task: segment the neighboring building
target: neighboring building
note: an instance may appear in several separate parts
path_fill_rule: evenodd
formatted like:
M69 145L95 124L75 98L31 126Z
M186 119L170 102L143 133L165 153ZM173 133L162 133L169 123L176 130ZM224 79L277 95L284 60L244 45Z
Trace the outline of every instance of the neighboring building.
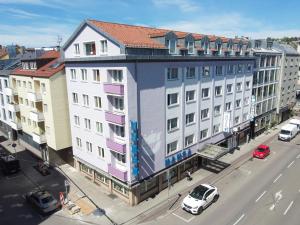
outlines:
M246 140L249 129L250 106L254 58L249 55L250 46L247 40L233 39L145 27L88 20L81 24L64 46L72 138L75 166L96 182L132 205L136 204L167 187L169 175L171 184L184 178L186 171L200 168L204 159L214 160ZM217 154L208 151L211 148L218 150ZM216 147L208 144L217 144L226 148Z
M12 59L2 60L0 62L0 129L4 135L8 138L11 134L11 132L10 121L12 117L12 113L10 110L11 97L9 94L9 74L10 74L12 70L19 66L20 62L20 58L14 58L16 59Z
M4 46L0 45L0 60L5 60L9 59L9 55L7 50Z
M46 161L58 163L68 162L72 159L70 130L68 108L66 82L64 64L61 60L59 52L55 51L30 51L22 56L21 63L21 67L13 71L10 76L10 94L13 101L11 106L13 114L11 124L13 131L13 137L18 138L29 145L31 151Z
M278 90L278 84L281 71L281 67L282 55L281 51L273 47L273 41L266 39L262 39L258 40L251 40L252 48L252 54L256 57L256 61L254 69L253 81L252 98L252 110L251 114L252 120L251 125L252 137L256 136L262 133L276 121L277 123L276 109L278 100L278 96L280 93Z
M286 44L281 44L275 43L274 48L282 52L281 69L279 79L278 92L277 105L278 123L287 120L291 115L291 109L295 106L296 102L296 87L298 78L300 59L300 54L292 47Z

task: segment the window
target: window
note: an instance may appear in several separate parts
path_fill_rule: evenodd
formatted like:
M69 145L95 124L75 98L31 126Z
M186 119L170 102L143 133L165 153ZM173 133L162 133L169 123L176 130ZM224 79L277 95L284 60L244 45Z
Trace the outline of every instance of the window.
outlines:
M237 67L237 73L242 73L243 67L243 65L242 64L238 64Z
M193 134L191 135L190 135L186 137L185 138L185 147L187 147L193 144L194 142L194 134Z
M76 70L74 69L70 69L71 76L71 80L76 80L77 79L76 76Z
M84 94L82 95L83 97L83 105L87 107L89 106L89 99L88 95Z
M223 74L223 67L221 66L216 66L216 75L219 76Z
M100 41L101 47L101 51L100 49L101 53L107 53L107 40L102 40Z
M186 115L186 125L187 125L191 124L195 122L195 113L190 113Z
M218 105L214 107L214 116L218 116L221 115L221 105Z
M28 118L27 121L28 125L31 126L31 119Z
M28 99L25 99L25 103L27 107L29 104L29 103Z
M236 100L236 108L240 108L241 106L241 99L237 99L239 100Z
M215 134L219 132L220 132L220 124L217 124L213 126L213 133Z
M228 65L228 68L227 73L230 74L234 74L234 65Z
M221 96L222 94L222 86L216 86L215 89L215 96Z
M76 93L72 93L72 95L73 103L78 104L78 94Z
M86 43L84 44L85 48L85 54L89 56L90 55L96 55L96 49L95 42L89 42L91 43Z
M204 139L205 138L208 136L208 129L205 129L201 131L200 134L200 139Z
M193 54L194 52L194 42L188 42L187 44L188 52L189 54Z
M26 88L26 81L23 81L23 87Z
M92 152L92 143L88 142L86 142L86 149L88 152Z
M201 118L202 120L205 119L209 118L209 109L207 108L208 109L201 110Z
M124 99L122 98L117 97L113 97L113 101L112 102L114 110L119 111L123 111L124 109Z
M248 118L248 113L244 113L243 116L243 121L246 121Z
M98 146L98 155L100 158L104 158L105 156L104 152L104 148Z
M78 115L74 115L74 121L75 125L80 126L80 119Z
M175 142L172 142L168 144L167 145L167 154L169 154L177 150L178 141L173 141Z
M101 122L96 122L96 131L97 133L101 133L102 135L103 131L103 126Z
M175 105L179 103L178 100L178 93L171 93L173 94L168 94L167 96L168 100L167 98L168 106L170 106Z
M101 97L95 96L94 95L95 108L97 108L101 109Z
M75 54L79 55L80 53L79 44L77 43L78 44L74 44L74 46Z
M240 117L238 116L236 116L234 120L234 123L237 124L239 123Z
M94 82L98 82L99 84L100 80L100 73L99 69L94 69L93 72L93 80Z
M231 109L231 102L227 102L225 105L226 111L230 111Z
M6 116L6 112L4 108L2 108L3 119L6 120L7 119Z
M249 102L250 98L250 97L245 97L244 99L244 103L245 107L247 105L249 105L250 100Z
M8 80L5 79L4 82L4 87L7 88L8 86Z
M170 80L178 80L178 68L168 68L167 71L167 79Z
M43 112L45 112L43 113L48 112L48 105L47 104L43 104Z
M121 70L111 70L107 71L109 72L111 79L112 77L112 82L115 83L122 83L123 79L123 71Z
M87 81L87 69L81 69L81 80L83 81Z
M119 137L123 137L121 138L125 137L125 131L123 126L114 125L113 128L114 134L118 136Z
M208 66L204 66L203 69L203 77L207 77L210 76L210 67Z
M246 89L249 90L250 88L250 81L246 81L245 86L246 84Z
M202 98L204 98L202 99L209 98L209 88L203 88L202 91Z
M178 118L174 118L170 119L167 121L168 131L169 132L174 130L178 128Z
M236 84L236 91L238 92L242 91L242 83L240 82Z
M17 82L19 87L21 87L21 81L19 79Z
M46 92L46 87L45 83L41 83L41 92L44 93Z
M85 118L84 120L85 122L85 128L89 130L91 130L91 123L90 119Z
M76 137L76 144L78 148L82 148L82 143L80 138L78 137Z
M32 89L32 82L29 81L28 84L29 89Z
M186 70L186 79L195 79L195 73L196 75L195 71L195 67L187 67Z
M186 91L186 102L190 102L195 100L195 90L190 90L192 91Z
M175 54L176 52L176 40L172 39L174 40L167 40L167 43L166 43L169 50L170 55L171 54Z
M226 85L227 93L227 94L231 94L233 92L232 87L234 85L230 84L228 84Z
M252 69L252 65L251 64L247 64L247 72L251 72Z

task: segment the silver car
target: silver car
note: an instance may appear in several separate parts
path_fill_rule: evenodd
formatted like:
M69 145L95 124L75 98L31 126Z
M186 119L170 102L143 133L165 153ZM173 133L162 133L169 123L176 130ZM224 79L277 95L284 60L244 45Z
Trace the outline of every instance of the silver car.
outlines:
M25 195L26 200L30 203L36 208L43 214L46 214L54 211L58 209L60 209L61 206L59 202L47 191L41 190L37 190L39 191L34 191L30 192Z

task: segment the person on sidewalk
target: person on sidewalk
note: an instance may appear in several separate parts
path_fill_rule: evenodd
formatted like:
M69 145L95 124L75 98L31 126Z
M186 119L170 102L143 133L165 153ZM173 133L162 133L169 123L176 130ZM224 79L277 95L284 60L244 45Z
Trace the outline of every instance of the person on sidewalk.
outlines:
M187 180L190 181L192 180L191 172L188 170L186 173Z

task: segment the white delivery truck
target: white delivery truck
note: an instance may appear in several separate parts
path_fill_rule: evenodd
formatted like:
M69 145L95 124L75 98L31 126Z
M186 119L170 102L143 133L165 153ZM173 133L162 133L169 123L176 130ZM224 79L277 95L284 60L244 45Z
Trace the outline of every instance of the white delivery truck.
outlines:
M297 126L298 132L299 134L300 130L300 120L298 119L291 119L289 122L289 124L292 124Z
M298 129L296 125L292 124L287 124L282 127L280 132L278 136L278 139L281 140L285 141L289 141L294 138L297 134L298 133Z

